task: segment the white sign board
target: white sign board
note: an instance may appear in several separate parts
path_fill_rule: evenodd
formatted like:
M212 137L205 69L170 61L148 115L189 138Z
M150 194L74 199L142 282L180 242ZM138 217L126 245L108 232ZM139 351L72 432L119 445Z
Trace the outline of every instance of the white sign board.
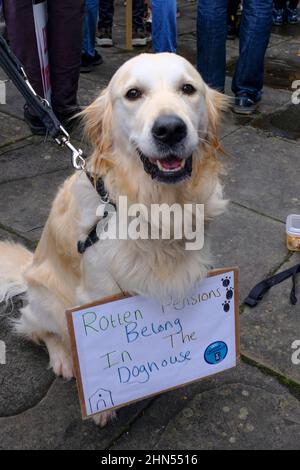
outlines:
M239 356L238 295L238 275L236 269L212 272L208 278L198 283L184 299L170 299L164 304L139 296L117 297L106 299L95 304L73 309L67 312L67 317L76 372L83 417L87 417L112 408L117 408L130 403L220 372L236 366Z

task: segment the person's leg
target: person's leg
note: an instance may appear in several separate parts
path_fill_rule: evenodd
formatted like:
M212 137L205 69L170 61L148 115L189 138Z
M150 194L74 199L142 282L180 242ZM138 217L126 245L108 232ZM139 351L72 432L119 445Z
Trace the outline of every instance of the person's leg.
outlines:
M244 0L244 6L240 29L240 56L237 65L232 85L232 89L235 95L245 95L256 101L260 100L263 86L264 70L264 60L266 51L270 38L272 22L272 0Z
M238 33L238 32L237 21L238 23L237 13L240 2L240 0L229 0L227 14L227 39L233 40L237 37Z
M83 54L84 54L92 58L95 56L95 43L97 24L99 8L99 0L85 0L85 12L84 23L83 46Z
M297 8L299 3L299 0L289 0L286 11L287 15L287 20L289 24L296 24L298 21L298 12Z
M163 52L176 52L177 44L176 21L176 0L152 0L152 38L153 48L156 53Z
M49 15L48 26L48 38L51 80L52 90L52 105L56 112L61 113L72 113L72 109L77 108L77 92L81 60L82 40L82 36L84 12L84 0L66 0L62 1L52 0L48 0L48 11Z
M231 15L236 16L237 14L238 8L241 1L242 0L229 0L228 7L228 15Z
M98 25L99 29L105 29L110 30L112 29L114 12L114 0L100 0L99 3L99 20Z
M4 13L8 36L11 48L15 54L24 66L27 75L35 91L41 96L43 96L43 87L36 38L33 13L32 4L32 0L3 0Z
M8 37L11 48L23 65L29 80L38 95L43 97L44 93L40 66L34 22L32 0L4 0L3 5ZM41 120L37 117L33 109L26 104L24 107L24 118L33 133L39 135L45 135L46 131L45 127Z
M225 83L226 61L226 47L227 25L227 14L228 0L198 0L197 35L197 63L198 69L204 80L212 87L220 91L224 91Z
M145 4L144 0L133 0L133 26L134 30L143 30L144 32L144 20L145 8Z
M147 46L147 38L146 34L144 21L145 11L145 4L144 0L133 0L133 13L132 11L133 19L133 23L132 46Z
M273 4L273 8L272 17L273 23L275 26L279 26L283 25L285 18L285 12L287 4L287 0L275 0Z
M286 0L274 0L274 7L277 11L278 10L285 8L286 4Z

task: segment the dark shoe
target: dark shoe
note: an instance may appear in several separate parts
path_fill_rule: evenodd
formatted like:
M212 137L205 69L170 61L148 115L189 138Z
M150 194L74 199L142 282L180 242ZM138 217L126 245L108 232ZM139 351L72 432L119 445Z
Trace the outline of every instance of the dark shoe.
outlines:
M107 29L99 28L97 34L96 40L96 44L101 47L112 47L113 45L112 35L112 31L111 29Z
M237 18L235 15L231 15L228 17L227 26L227 39L230 40L235 40L238 34L237 27Z
M82 54L80 72L83 73L88 73L92 71L94 66L101 65L103 62L102 56L96 51L93 57L89 55L84 53Z
M145 26L146 32L151 34L152 32L152 13L151 9L148 9L147 19L146 17L145 22Z
M297 24L298 20L298 12L297 8L293 9L291 8L287 8L286 12L287 14L287 22L292 25Z
M282 9L277 9L273 8L272 19L273 17L273 25L278 26L279 26L283 25L284 21L284 10Z
M92 64L93 66L97 66L103 64L103 59L101 55L96 51L95 50L95 54L92 60Z
M40 118L32 114L31 113L28 108L28 105L24 105L24 119L33 134L42 136L46 135L47 131L45 126L41 120L40 119Z
M86 54L82 54L81 60L80 73L90 73L93 69L93 62L92 64L93 58Z
M258 106L259 102L259 100L255 100L246 95L240 95L242 96L237 96L235 97L235 101L232 109L234 113L244 115L249 115L253 114L256 110Z
M142 29L138 30L134 30L133 32L132 39L132 46L135 47L143 47L147 45L147 37L144 30Z

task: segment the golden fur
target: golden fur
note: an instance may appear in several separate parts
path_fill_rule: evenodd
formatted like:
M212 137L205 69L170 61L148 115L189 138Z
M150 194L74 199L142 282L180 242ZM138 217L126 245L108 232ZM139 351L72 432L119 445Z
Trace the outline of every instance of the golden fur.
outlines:
M206 86L194 68L183 59L173 54L148 55L144 54L129 61L116 74L105 91L83 113L86 135L93 147L93 152L88 161L88 169L96 176L101 176L112 199L116 201L119 195L126 195L129 203L145 203L148 207L152 203L184 204L192 202L205 204L205 220L210 220L223 211L226 203L223 199L219 178L221 166L217 159L217 153L220 149L218 130L221 112L226 106L226 98ZM78 172L67 180L58 192L38 246L33 256L22 247L4 242L0 242L0 295L3 300L27 289L29 305L22 309L20 320L16 326L18 332L35 341L44 342L49 350L50 363L55 373L70 379L73 375L64 310L75 305L119 292L119 288L149 296L161 297L172 291L183 292L194 282L205 275L210 260L206 249L199 254L184 252L182 241L148 240L133 241L129 240L99 242L82 256L77 253L77 241L85 239L90 229L97 220L96 211L99 201L98 195L82 172ZM190 179L180 184L168 185L154 181L147 175L126 134L141 122L145 126L135 132L139 136L160 112L177 113L185 119L200 137L193 153L193 173ZM139 83L144 80L151 91L146 99L134 109L122 101L125 85L134 79L137 74ZM190 99L175 95L173 83L177 81L177 76L185 75L197 85L198 96ZM144 68L148 68L153 76L153 82L139 72ZM105 424L110 414L105 412L98 419L99 424ZM201 110L201 121L197 114L198 105Z

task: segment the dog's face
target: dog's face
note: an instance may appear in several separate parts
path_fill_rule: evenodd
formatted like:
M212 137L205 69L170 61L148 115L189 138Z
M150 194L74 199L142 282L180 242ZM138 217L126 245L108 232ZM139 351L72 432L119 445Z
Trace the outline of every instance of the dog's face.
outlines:
M208 143L216 139L216 125L219 115L219 110L223 105L222 95L208 88L194 67L184 59L174 54L163 54L142 54L124 64L114 76L105 92L90 108L93 120L89 119L89 110L87 110L88 132L92 134L90 127L98 126L98 144L103 147L100 135L108 137L110 126L111 130L109 138L112 146L125 154L137 164L156 181L163 183L178 183L190 177L193 169L193 153L204 142Z
M114 105L114 113L116 125L115 130L116 134L122 133L124 137L136 150L142 161L146 172L159 181L166 183L175 183L190 176L192 169L192 155L199 142L199 137L207 137L208 117L205 102L205 84L190 64L180 57L170 54L159 55L143 55L126 64L118 73L112 85L112 93Z

